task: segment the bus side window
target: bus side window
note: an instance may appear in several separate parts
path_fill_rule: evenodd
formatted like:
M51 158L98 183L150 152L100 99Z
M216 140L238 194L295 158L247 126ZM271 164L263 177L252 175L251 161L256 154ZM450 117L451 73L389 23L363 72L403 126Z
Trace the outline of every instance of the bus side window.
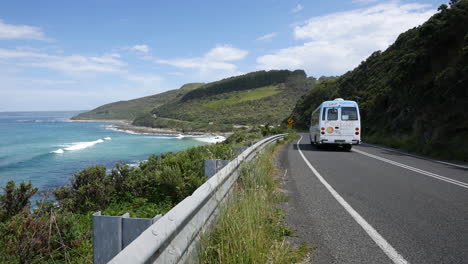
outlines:
M312 125L318 124L319 119L320 111L315 112L312 116Z
M322 108L322 120L325 120L326 109L328 108Z

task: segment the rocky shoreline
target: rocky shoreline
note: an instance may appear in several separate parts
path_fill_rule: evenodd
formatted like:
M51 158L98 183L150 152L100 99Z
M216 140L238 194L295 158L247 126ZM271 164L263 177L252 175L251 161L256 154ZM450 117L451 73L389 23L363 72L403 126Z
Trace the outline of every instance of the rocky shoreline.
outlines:
M74 122L97 122L114 123L119 123L130 124L131 122L131 120L117 120L119 119L113 120L107 120L91 119L83 120L71 119L67 121Z
M119 123L106 126L110 129L119 131L132 133L139 134L153 134L174 135L178 135L183 134L181 135L203 136L222 136L226 137L230 136L233 132L211 132L189 131L181 131L173 129L165 128L154 128L148 127L136 126L126 123Z

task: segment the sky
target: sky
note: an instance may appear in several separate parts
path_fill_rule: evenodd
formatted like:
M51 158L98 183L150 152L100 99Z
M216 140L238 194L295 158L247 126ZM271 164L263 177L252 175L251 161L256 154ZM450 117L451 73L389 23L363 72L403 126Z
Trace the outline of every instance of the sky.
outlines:
M110 0L51 1L10 0L0 2L0 111L40 111L89 110L106 103L137 98L179 88L183 84L193 82L209 82L254 71L277 69L304 69L308 76L337 76L355 68L374 51L384 50L391 45L400 33L423 23L436 12L438 7L447 1L424 0L404 1L365 0L291 1L282 0L184 1L142 0L138 1Z

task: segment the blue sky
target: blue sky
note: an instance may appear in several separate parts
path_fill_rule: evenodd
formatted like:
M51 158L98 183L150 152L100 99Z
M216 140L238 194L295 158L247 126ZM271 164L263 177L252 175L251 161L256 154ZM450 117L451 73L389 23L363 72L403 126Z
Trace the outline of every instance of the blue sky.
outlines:
M309 76L340 75L355 67L375 50L383 50L395 40L398 34L427 20L444 1L391 1L369 0L295 1L273 0L249 1L122 1L115 0L43 1L0 1L0 111L67 110L88 110L107 103L150 95L177 88L188 82L208 82L231 76L258 70L281 69L304 69Z

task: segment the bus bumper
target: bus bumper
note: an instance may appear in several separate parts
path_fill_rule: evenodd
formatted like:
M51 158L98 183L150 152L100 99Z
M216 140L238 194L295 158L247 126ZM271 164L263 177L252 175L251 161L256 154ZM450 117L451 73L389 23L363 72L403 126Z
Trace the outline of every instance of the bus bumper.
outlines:
M326 144L343 145L357 145L361 143L360 139L320 139L319 142L319 144Z

